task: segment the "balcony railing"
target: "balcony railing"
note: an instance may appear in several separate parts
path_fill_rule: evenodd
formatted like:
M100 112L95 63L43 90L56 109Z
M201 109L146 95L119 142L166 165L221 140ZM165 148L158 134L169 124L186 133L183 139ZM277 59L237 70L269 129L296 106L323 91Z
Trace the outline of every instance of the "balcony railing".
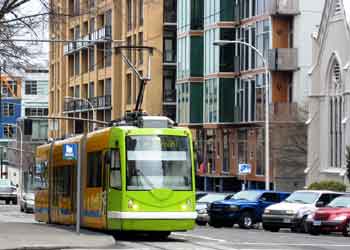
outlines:
M88 98L89 103L85 100L67 100L64 104L64 111L67 112L89 111L93 111L92 110L91 104L92 105L94 109L99 109L110 108L111 106L111 95L108 95L104 96L100 96L96 97Z
M297 70L298 67L297 62L297 49L295 48L278 48L274 49L270 49L268 53L268 62L269 70L274 71L293 71Z
M88 48L89 46L93 46L96 42L90 42L88 41L104 40L108 40L112 39L112 31L111 26L105 26L101 28L92 33L86 35L79 39L79 40L83 40L83 42L70 42L64 45L64 54L67 55L71 54L81 49Z
M269 0L271 1L267 1L264 3L268 4L267 11L268 9L268 14L273 15L297 15L299 12L299 1L293 0Z

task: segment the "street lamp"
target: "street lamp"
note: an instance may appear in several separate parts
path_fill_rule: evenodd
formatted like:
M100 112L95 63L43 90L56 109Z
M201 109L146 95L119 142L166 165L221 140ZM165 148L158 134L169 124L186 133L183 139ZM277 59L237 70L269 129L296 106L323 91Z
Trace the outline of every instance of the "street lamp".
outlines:
M238 44L246 46L250 48L256 52L262 60L265 71L266 76L265 77L265 110L265 188L266 190L270 190L270 183L269 154L269 79L268 81L269 71L267 62L265 59L263 54L255 47L248 43L237 40L229 41L231 40L216 40L213 44L217 46L222 46L234 44Z
M65 96L64 99L79 100L80 100L84 101L90 105L93 113L93 120L97 120L95 119L96 111L93 105L88 99L84 98L69 96ZM88 120L90 120L89 117L90 117L90 113L88 111ZM95 127L95 123L93 123L93 128ZM89 125L88 127L88 133L89 131Z

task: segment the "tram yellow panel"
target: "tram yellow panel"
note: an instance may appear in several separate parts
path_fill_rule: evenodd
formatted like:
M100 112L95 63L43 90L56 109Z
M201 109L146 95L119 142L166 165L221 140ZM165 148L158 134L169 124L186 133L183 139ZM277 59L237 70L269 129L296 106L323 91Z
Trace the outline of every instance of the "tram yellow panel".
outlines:
M87 188L84 192L84 204L82 214L82 224L87 227L90 227L100 229L104 229L106 226L105 213L106 209L105 199L103 198L104 194L102 188Z

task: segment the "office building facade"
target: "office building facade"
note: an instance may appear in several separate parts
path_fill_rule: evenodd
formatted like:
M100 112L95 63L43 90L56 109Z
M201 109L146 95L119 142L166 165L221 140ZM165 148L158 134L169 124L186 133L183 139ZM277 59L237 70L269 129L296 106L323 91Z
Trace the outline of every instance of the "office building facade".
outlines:
M142 109L153 115L167 115L175 119L176 101L175 81L176 65L176 0L155 1L133 0L121 0L117 1L107 0L61 0L50 2L56 11L65 11L71 15L63 17L51 18L50 23L50 37L61 40L73 40L65 44L50 44L49 115L53 117L63 117L91 119L108 122L122 117L126 111L134 109L141 81L122 59L122 54L126 56L142 76L146 76L150 71L151 81L147 84ZM49 132L50 137L60 137L83 132L103 125L63 119L50 119ZM155 48L149 65L149 54L147 50L135 49L118 49L119 46L149 46ZM86 41L88 42L74 42L74 40ZM105 42L98 42L98 40L105 40Z
M247 177L249 188L265 188L265 143L264 139L265 103L266 99L265 84L266 76L269 84L269 96L271 128L270 137L270 178L277 188L288 190L304 187L304 167L287 168L282 166L282 157L277 157L278 151L289 139L285 131L290 131L289 126L293 123L305 130L299 109L305 105L308 85L307 75L308 67L311 63L311 38L305 34L310 33L319 22L323 5L322 1L316 1L246 0L207 0L203 1L193 0L178 0L178 45L177 76L177 122L192 128L196 141L198 184L199 189L220 191L241 189L244 176L239 175L239 164L250 164L252 171ZM264 57L269 73L267 77L264 62L253 49L248 46L237 44L222 46L214 45L217 40L241 41L254 46ZM306 164L306 154L302 157L297 159Z

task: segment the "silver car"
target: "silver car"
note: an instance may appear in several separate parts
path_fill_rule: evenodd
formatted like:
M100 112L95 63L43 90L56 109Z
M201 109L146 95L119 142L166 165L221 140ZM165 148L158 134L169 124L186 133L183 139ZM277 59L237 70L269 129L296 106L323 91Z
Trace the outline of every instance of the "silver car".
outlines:
M20 208L21 212L25 212L26 213L30 212L34 212L35 207L34 204L35 196L34 192L29 191L25 193L24 192L20 200Z
M197 214L196 223L199 225L206 225L209 220L209 216L207 212L207 206L211 203L215 201L229 199L233 196L233 194L221 193L209 193L197 200L196 205L196 210Z
M17 204L17 190L16 186L13 185L10 180L6 179L0 179L0 200L4 200L6 204L10 204L11 201L12 203L13 204Z

